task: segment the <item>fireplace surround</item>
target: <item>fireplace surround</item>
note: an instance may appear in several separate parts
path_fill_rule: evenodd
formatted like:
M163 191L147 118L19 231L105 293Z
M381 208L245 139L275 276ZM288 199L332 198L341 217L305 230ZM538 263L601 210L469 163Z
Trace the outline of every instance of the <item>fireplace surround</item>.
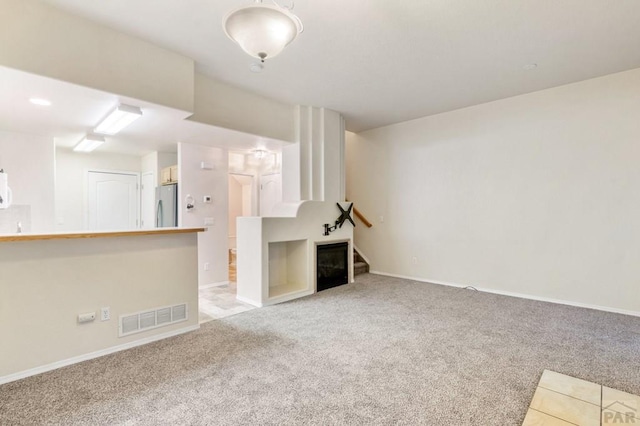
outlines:
M349 242L339 242L327 244L317 244L316 249L316 291L321 291L349 283Z

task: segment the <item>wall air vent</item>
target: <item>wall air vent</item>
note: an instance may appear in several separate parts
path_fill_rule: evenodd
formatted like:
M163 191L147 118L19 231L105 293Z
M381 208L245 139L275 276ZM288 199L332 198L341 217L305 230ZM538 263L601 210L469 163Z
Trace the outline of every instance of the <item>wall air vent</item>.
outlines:
M188 314L187 303L182 304L142 311L137 313L124 315L120 316L119 321L119 337L120 337L161 327L188 320Z
M163 308L157 310L157 319L156 321L157 325L161 325L169 323L171 323L172 319L172 308Z
M139 330L138 315L132 315L121 317L120 324L120 335L127 334L135 332Z
M187 315L186 308L186 304L182 304L184 305L179 305L172 307L172 317L173 321L182 320L186 320Z

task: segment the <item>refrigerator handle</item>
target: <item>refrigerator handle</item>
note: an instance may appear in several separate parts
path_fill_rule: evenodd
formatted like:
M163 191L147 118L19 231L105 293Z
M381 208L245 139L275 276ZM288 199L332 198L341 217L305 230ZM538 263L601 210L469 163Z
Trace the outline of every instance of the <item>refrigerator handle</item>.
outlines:
M159 228L163 226L163 207L162 200L159 200L158 203L157 207L156 222L156 227Z

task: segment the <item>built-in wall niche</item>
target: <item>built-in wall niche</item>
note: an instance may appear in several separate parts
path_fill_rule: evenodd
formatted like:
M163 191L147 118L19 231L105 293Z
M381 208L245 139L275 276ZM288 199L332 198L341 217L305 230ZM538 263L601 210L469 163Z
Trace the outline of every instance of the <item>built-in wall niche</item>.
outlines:
M291 240L293 241L272 242L268 244L269 272L269 288L268 298L274 298L297 292L308 290L307 278L308 274L308 240Z

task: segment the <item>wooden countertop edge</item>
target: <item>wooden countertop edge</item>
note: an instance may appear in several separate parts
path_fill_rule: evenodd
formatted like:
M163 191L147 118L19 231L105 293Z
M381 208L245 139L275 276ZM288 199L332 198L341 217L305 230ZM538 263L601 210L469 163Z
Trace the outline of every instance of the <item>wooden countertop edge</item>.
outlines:
M137 236L158 235L179 234L203 232L205 228L181 228L177 229L146 230L128 231L100 232L65 233L43 234L20 234L0 236L0 242L30 241L39 240L74 239L100 238L117 237L128 237Z

